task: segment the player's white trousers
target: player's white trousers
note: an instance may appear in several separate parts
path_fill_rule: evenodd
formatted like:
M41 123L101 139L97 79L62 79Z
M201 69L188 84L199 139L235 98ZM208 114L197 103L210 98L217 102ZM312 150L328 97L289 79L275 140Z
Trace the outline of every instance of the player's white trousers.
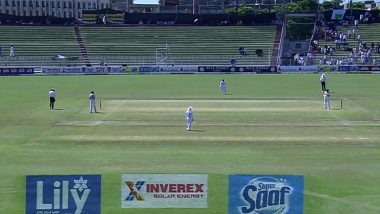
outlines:
M324 109L330 109L330 99L328 98L324 98Z
M223 95L226 95L226 87L222 87L220 88L221 90Z
M89 101L90 105L90 113L96 112L96 104L95 100L91 100Z
M187 129L190 129L192 124L192 119L191 118L187 118Z

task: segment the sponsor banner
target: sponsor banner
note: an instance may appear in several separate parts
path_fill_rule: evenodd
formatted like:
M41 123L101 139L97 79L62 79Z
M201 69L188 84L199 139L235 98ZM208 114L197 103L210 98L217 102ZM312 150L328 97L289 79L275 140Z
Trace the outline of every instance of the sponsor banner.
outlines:
M0 66L0 75L21 75L30 74L34 74L34 68L26 67L11 67L1 68Z
M207 174L121 174L121 207L124 208L207 208L207 202L208 198L207 193L208 189Z
M358 66L354 65L348 65L346 66L338 66L338 71L341 72L355 72L359 71L359 70Z
M99 17L99 14L91 13L82 13L82 17L81 18L83 21L96 22L96 21Z
M82 73L82 67L62 67L54 66L51 66L47 67L41 67L42 74L43 73Z
M303 176L283 175L229 175L229 214L298 214L303 214L303 203L304 181Z
M162 72L198 72L198 66L159 66L159 71Z
M345 12L345 10L343 9L334 9L332 15L331 19L334 20L334 19L337 20L342 20L344 16Z
M278 72L285 73L311 73L318 72L318 67L316 66L279 66L277 70Z
M235 67L227 66L199 66L198 68L198 72L247 72L266 73L272 73L277 72L277 67L271 66L240 66Z
M145 73L145 72L149 73L150 72L159 72L159 67L157 66L149 67L151 66L142 66L139 68L139 72Z
M139 71L139 67L137 66L131 66L127 65L122 67L122 71L120 72L125 73L137 73Z
M82 67L82 72L85 73L120 73L122 71L122 67L120 66L94 66L90 67Z
M79 66L66 67L52 66L48 66L44 67L41 67L42 74L43 73L69 73L73 74L86 73L119 73L122 71L122 67L120 66L95 66L91 67Z
M96 214L101 214L101 175L48 175L46 176L26 176L26 214L83 214L87 213Z
M336 72L338 70L338 66L332 65L320 65L319 67L318 65L319 71L320 72Z
M123 22L124 20L124 15L123 13L119 13L117 14L106 14L106 19L110 21L117 22Z
M363 72L372 71L379 72L380 70L380 66L375 66L369 65L371 66L358 66L358 71Z

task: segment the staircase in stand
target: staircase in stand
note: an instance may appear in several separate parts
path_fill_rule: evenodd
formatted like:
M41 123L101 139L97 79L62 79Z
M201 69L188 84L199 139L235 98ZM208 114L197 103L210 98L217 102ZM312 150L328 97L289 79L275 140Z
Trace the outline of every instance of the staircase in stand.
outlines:
M281 36L282 32L282 25L277 25L276 30L275 39L272 50L271 65L272 66L277 66L277 61L279 52Z
M86 66L91 66L91 64L89 60L86 48L82 38L80 30L78 26L76 26L74 27L76 40L80 48L81 54L83 61L84 62Z

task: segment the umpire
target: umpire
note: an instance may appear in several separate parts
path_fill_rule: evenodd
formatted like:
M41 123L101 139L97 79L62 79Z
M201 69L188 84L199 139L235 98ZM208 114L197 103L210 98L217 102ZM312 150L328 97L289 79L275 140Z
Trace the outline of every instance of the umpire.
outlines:
M49 106L52 111L54 108L55 99L56 93L54 88L51 88L48 93L50 102Z

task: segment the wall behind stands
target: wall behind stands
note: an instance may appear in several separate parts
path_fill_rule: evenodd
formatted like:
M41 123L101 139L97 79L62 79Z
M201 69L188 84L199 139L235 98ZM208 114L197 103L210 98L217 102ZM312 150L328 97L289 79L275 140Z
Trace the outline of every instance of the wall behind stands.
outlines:
M232 16L228 14L206 14L202 15L192 14L176 14L168 13L166 14L162 13L158 14L136 13L125 13L125 24L139 24L141 20L142 24L156 24L159 22L173 22L173 24L187 24L210 25L219 25L222 21L226 21L232 24L236 24L237 20L242 21L242 24L247 25L255 24L259 23L269 23L277 17L275 13L244 16Z
M346 10L346 11L344 15L344 19L348 19L348 17L352 15L355 19L359 20L360 13L361 14L366 14L364 13L368 12L375 18L375 22L380 22L380 17L379 10L374 10L370 11L357 9L353 9L352 12L352 14L350 10ZM326 10L328 11L324 11L323 13L326 20L330 20L333 12L333 10Z

